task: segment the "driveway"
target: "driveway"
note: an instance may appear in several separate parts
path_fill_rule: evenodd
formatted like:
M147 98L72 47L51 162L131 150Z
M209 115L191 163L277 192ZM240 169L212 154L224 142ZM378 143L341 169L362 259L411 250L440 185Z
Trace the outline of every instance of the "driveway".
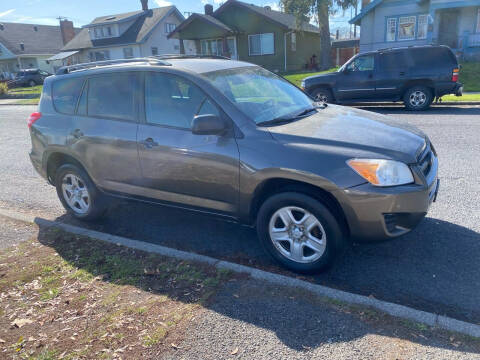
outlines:
M373 107L369 109L387 114L419 127L429 135L439 154L441 185L439 197L427 217L415 231L401 238L379 244L354 245L334 268L323 274L305 278L317 283L437 313L480 324L480 268L478 264L480 257L480 175L478 155L480 151L480 107L439 107L424 113L408 113L397 107L382 109ZM83 224L64 215L53 188L47 185L34 173L27 156L30 146L26 123L27 116L36 108L25 106L1 106L0 111L0 149L3 155L0 159L0 207L34 213L45 218L59 218L63 221L119 235L235 261L285 273L265 255L257 242L254 230L192 213L130 202L119 202L109 213L107 219L95 224Z

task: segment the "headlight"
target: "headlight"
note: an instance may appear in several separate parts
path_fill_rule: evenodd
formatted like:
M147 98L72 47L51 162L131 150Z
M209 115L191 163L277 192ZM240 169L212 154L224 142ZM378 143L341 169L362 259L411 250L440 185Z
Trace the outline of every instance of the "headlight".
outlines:
M347 161L347 164L362 177L373 185L378 186L393 186L413 183L414 179L410 168L404 163L392 160L376 159L352 159Z

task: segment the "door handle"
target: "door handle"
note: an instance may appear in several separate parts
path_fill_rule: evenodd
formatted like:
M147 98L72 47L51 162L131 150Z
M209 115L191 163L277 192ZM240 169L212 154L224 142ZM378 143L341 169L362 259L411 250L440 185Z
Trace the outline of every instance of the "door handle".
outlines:
M153 140L153 139L149 137L149 138L146 139L140 142L144 147L148 149L153 147L158 146L158 143Z
M84 136L83 132L79 129L75 129L75 130L71 132L71 134L74 138L78 139Z

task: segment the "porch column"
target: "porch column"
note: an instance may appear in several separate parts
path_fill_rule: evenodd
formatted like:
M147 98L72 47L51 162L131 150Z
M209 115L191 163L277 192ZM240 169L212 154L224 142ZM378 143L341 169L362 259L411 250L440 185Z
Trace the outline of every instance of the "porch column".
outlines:
M196 55L200 55L202 54L201 49L201 47L200 40L195 40L195 45Z
M428 19L427 36L427 44L433 44L433 40L434 27L436 10L430 7Z

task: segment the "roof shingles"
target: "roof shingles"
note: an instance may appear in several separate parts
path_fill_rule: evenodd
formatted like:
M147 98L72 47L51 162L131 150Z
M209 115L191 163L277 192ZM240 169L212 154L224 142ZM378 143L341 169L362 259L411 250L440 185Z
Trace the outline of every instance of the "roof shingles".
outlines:
M0 42L11 52L15 55L51 55L57 53L64 46L61 33L60 26L54 26L17 23L8 23L2 22L3 30L0 30ZM74 29L78 33L80 29ZM23 44L23 51L21 46L21 44Z

